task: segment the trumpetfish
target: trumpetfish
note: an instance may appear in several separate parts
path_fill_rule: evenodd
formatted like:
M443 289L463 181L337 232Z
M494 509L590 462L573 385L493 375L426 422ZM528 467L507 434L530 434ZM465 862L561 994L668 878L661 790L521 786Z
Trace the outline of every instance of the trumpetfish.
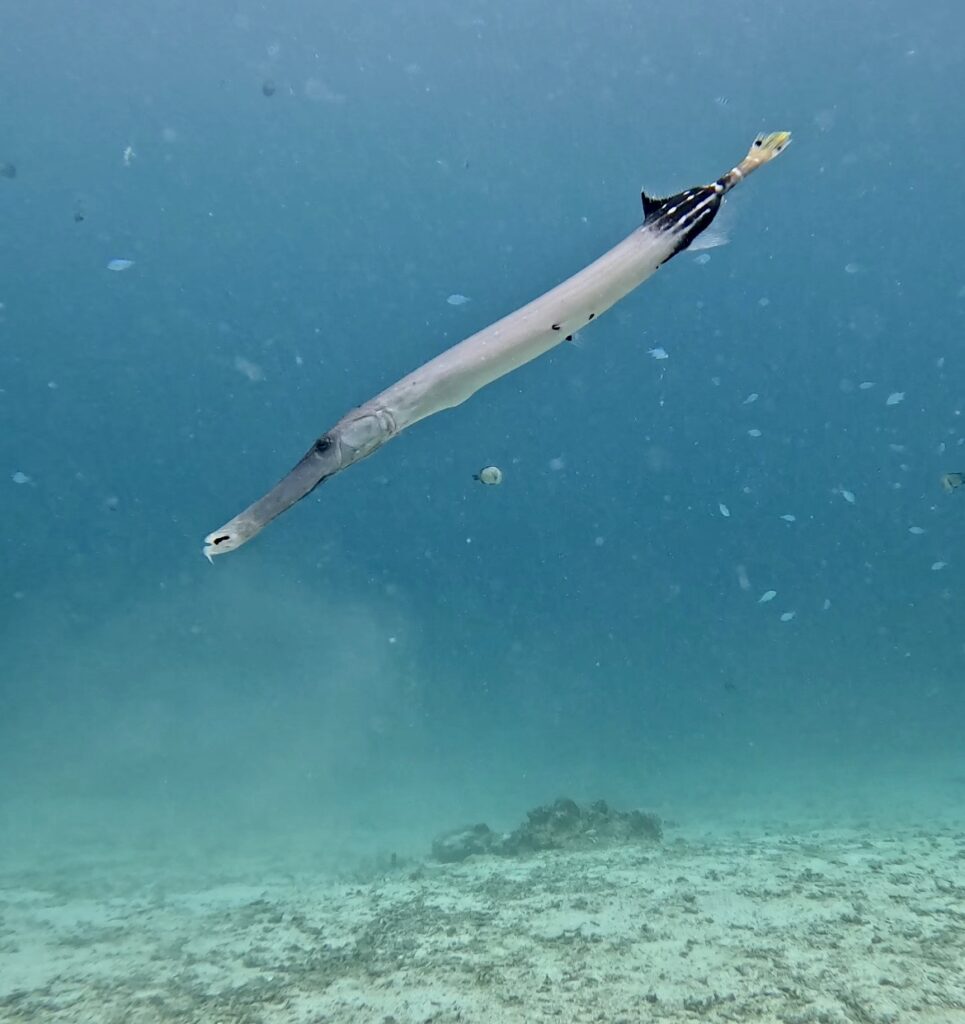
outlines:
M316 441L295 466L269 492L206 538L202 553L209 558L236 550L263 530L265 526L333 475L370 455L408 427L433 414L460 405L480 389L539 356L575 334L652 276L664 264L689 246L713 222L725 195L748 175L780 154L790 142L790 132L757 135L745 159L715 181L659 200L642 192L643 224L588 266L532 301L438 355L346 415Z

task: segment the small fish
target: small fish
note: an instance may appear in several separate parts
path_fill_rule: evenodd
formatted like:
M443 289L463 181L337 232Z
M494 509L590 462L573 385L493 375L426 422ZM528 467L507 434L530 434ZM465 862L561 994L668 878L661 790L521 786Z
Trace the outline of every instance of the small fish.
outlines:
M939 571L945 568L947 564L945 561L938 560L934 562L930 567L932 571Z
M649 355L656 360L665 360L669 358L669 355L663 347L656 347L647 350Z
M871 389L875 386L875 382L869 381L863 381L858 385L859 389L863 390L867 390Z
M893 392L887 397L885 405L892 406L899 404L905 399L905 392Z
M20 485L25 484L30 482L30 477L26 474L18 470L17 472L13 473L11 478L13 483Z
M947 493L951 493L955 489L961 486L965 483L965 473L957 472L945 473L941 478L941 484L943 488Z
M755 428L753 428L747 431L748 435L753 438L758 438L762 436L762 430Z
M908 532L912 534L917 536L922 535L926 532L925 529L919 526L913 526L909 528Z
M777 591L772 589L764 592L758 600L758 603L767 603L773 600L777 595Z
M726 518L731 516L728 506L723 503L719 503L719 510L722 516Z
M796 516L792 514L784 514L779 517L784 521L790 523L796 522Z
M856 497L854 493L842 487L838 487L833 489L832 493L839 494L844 500L850 504L855 504L856 501Z
M119 258L110 260L107 265L107 270L114 272L122 272L127 270L134 266L135 261L130 259Z
M488 486L496 486L502 483L503 477L502 471L499 467L493 466L488 466L483 468L477 473L473 475L473 479Z
M128 145L124 150L122 154L124 166L129 167L136 156L136 154L132 146Z
M749 393L742 403L744 405L748 405L753 403L757 401L759 397L758 393Z
M796 615L796 611L787 611L782 613L780 617L780 622L789 622L794 619Z
M458 293L454 293L449 295L446 301L450 306L460 306L469 302L471 300L466 296Z

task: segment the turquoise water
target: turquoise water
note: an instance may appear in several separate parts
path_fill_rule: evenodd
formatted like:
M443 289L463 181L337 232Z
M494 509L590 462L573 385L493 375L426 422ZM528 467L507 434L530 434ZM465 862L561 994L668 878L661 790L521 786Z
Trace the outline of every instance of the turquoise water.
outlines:
M131 850L164 842L299 849L304 836L323 859L389 846L424 853L437 830L475 819L510 828L527 808L563 793L647 808L694 825L800 815L844 822L862 814L956 816L962 796L963 494L942 492L940 474L964 469L961 340L965 278L958 252L963 144L951 109L965 82L950 34L963 17L952 4L691 4L645 12L632 3L569 4L101 3L84 10L41 0L0 9L0 160L17 172L0 178L0 516L0 824L7 856L100 843ZM792 129L791 150L735 192L726 214L732 241L703 260L685 252L580 337L429 421L319 490L240 551L208 565L201 539L266 490L351 406L591 261L640 222L639 187L659 195L716 178L739 160L758 130ZM480 487L472 474L492 463L505 472L501 487Z

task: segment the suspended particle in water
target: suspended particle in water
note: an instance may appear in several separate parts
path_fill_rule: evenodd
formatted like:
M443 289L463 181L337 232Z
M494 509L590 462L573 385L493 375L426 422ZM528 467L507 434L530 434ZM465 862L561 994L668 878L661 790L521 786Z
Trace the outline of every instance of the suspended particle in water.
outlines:
M233 367L251 382L260 382L265 380L265 374L262 368L257 364L238 354L233 361Z

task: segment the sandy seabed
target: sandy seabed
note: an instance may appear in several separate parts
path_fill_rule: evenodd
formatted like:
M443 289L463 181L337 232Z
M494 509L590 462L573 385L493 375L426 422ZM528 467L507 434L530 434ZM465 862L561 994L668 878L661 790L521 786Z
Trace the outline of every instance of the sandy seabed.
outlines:
M19 867L0 874L0 1022L264 1024L506 1024L520 1022L604 1022L614 1024L659 1021L897 1024L965 1022L965 829L946 825L933 828L770 830L699 836L671 828L660 846L622 845L514 859L478 858L454 865L402 863L350 879L306 871L288 874L255 859L219 870L214 862L201 874L90 860L82 871Z

